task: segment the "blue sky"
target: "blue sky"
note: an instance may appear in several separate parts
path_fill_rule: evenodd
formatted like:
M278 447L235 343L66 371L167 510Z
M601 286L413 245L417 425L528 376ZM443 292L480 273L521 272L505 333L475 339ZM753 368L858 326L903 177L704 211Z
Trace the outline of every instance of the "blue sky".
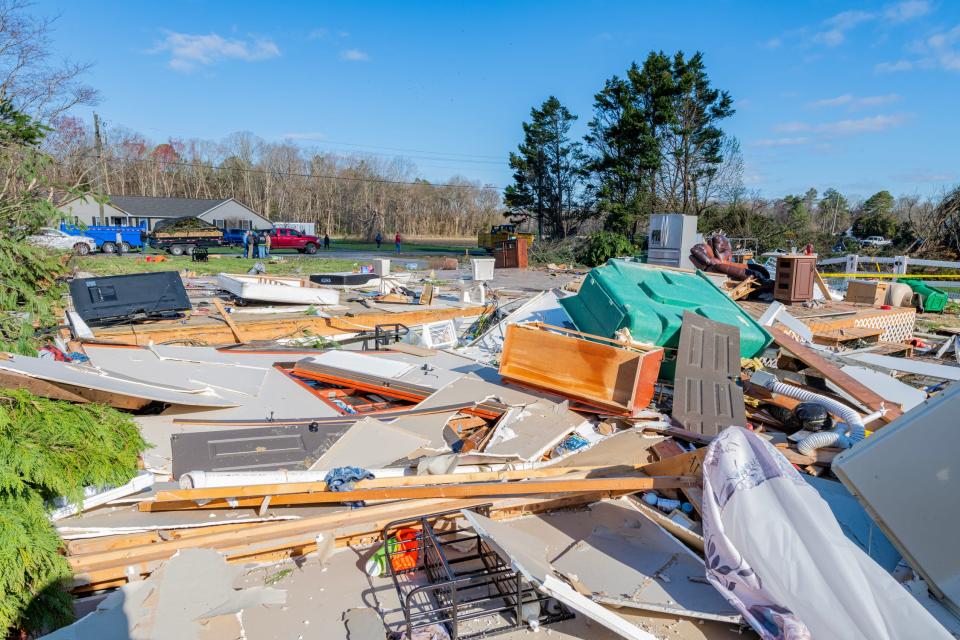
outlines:
M110 125L130 127L160 142L168 137L220 139L235 131L249 131L273 141L289 137L304 145L336 151L402 155L412 158L424 176L439 181L455 174L503 187L511 180L505 157L517 145L529 108L553 93L580 118L575 132L581 135L590 116L593 95L607 79L654 49L703 51L713 84L731 92L737 112L724 126L742 142L746 186L773 197L833 186L861 198L886 187L895 193L931 195L960 180L960 132L955 115L960 104L960 2L927 0L881 3L855 2L410 2L400 3L238 2L178 0L159 2L94 2L43 0L33 7L38 14L60 14L54 37L58 55L95 63L88 81L103 93L97 111Z

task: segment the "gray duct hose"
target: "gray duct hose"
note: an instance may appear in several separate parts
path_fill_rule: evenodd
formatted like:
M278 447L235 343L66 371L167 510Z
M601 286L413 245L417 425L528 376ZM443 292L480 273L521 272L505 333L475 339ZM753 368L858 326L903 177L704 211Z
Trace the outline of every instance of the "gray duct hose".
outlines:
M865 427L860 414L853 409L831 398L780 382L771 376L772 380L763 385L772 392L807 402L815 402L821 404L831 413L841 419L843 424L830 431L814 433L808 436L798 443L798 451L804 455L810 455L819 448L830 446L849 448L865 438Z

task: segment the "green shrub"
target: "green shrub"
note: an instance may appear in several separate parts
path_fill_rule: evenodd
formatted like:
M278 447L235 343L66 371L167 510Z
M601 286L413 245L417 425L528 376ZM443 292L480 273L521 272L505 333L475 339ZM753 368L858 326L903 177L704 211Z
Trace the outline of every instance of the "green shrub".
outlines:
M603 265L609 258L632 255L635 251L635 247L626 236L620 233L605 231L600 231L592 234L577 248L576 257L578 262L591 267Z
M47 515L47 501L63 495L75 503L82 501L84 486L123 485L136 474L139 453L147 446L130 416L104 405L71 403L38 397L22 390L0 389L0 633L19 628L31 633L49 631L70 621L72 616L71 597L63 590L62 581L71 575L69 564L61 552L62 543Z

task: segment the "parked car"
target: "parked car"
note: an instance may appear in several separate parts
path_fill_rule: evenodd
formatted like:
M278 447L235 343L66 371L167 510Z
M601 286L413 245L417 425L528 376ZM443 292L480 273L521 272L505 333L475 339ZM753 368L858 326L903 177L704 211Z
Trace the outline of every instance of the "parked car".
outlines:
M316 236L305 234L295 229L287 228L275 228L270 231L271 245L271 251L282 249L294 249L301 253L315 254L323 241Z
M892 244L892 240L888 240L881 236L870 236L859 241L861 246L865 246L880 247L888 246Z
M33 245L59 250L71 251L78 255L86 255L96 250L96 243L94 239L87 236L77 235L71 235L59 230L51 228L41 228L36 234L27 237L26 241Z
M233 228L231 229L224 229L223 232L222 244L225 246L243 246L243 238L247 231L246 229Z

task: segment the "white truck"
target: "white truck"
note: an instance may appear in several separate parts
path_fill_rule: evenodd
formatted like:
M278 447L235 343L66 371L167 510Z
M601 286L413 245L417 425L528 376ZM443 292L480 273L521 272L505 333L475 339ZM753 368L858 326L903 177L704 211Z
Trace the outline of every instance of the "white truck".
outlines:
M881 247L888 246L892 244L892 240L886 239L881 236L871 236L859 240L861 246Z

